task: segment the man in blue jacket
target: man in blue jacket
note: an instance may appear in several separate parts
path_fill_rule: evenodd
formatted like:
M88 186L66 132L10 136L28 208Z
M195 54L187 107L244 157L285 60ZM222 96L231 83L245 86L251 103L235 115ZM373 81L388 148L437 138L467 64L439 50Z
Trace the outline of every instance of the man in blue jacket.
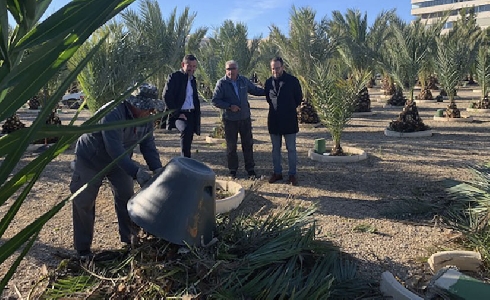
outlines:
M253 142L250 105L248 101L248 94L259 96L264 96L265 92L263 88L258 87L245 77L238 74L238 63L233 60L226 62L225 66L226 70L226 75L217 82L213 95L212 100L213 105L223 110L223 115L227 153L227 163L231 178L236 178L238 167L237 142L238 134L240 135L245 165L245 170L247 171L249 178L254 179L257 177L253 155Z
M127 209L127 202L134 195L133 180L136 180L142 187L151 177L150 173L139 166L136 162L131 159L132 153L126 155L101 178L94 183L89 185L74 198L72 207L73 211L74 245L80 259L86 259L92 256L91 247L94 231L95 209L95 202L104 176L108 179L113 192L121 242L130 244L132 235L131 224ZM149 168L154 174L162 170L162 164L154 141L153 130L153 122L149 122L143 125L83 134L77 141L75 150L76 158L74 170L70 185L70 190L73 194L93 178L108 165L132 146L147 133L152 133L140 143L140 150ZM163 102L158 99L158 92L155 86L145 84L140 87L138 91L117 106L98 122L102 124L148 117L152 112L163 109Z
M270 184L282 179L281 151L282 137L284 138L288 155L288 183L294 185L298 184L296 173L297 156L296 147L296 135L299 131L297 112L297 107L301 104L302 98L302 90L298 79L284 71L283 61L281 57L276 57L271 60L270 64L272 75L265 83L266 99L269 104L268 123L268 130L271 138L272 146L273 173L269 180Z
M177 128L180 133L181 155L190 158L191 156L191 147L194 133L200 136L200 122L201 114L196 81L194 74L197 68L197 58L193 55L189 54L184 56L181 65L182 69L169 75L163 93L163 99L167 107L166 109L172 111L168 116L167 125L167 129Z

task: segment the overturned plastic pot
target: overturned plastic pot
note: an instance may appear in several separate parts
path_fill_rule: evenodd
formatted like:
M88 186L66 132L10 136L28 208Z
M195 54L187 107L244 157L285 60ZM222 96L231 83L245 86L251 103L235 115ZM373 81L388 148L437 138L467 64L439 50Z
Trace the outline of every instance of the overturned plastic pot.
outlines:
M132 197L128 203L128 211L131 219L146 231L158 237L179 245L199 246L208 244L213 238L216 225L215 213L216 209L215 198L215 174L208 166L191 158L175 157L168 163L160 174L156 174L139 192Z

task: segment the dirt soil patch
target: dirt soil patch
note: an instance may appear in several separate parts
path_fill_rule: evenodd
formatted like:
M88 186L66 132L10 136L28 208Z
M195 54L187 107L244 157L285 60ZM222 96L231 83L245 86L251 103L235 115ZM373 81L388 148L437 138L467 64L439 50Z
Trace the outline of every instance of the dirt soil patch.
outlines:
M267 104L263 97L251 98L256 172L263 177L256 192L248 195L237 211L266 215L283 208L291 202L301 205L318 205L316 217L321 231L318 237L333 241L360 263L360 273L378 281L383 271L388 270L413 290L417 291L427 275L425 260L438 249L457 249L451 239L458 234L443 227L438 218L424 213L427 207L422 204L443 203L445 196L439 182L446 178L461 180L472 179L466 166L485 162L490 144L489 115L472 114L476 122L468 123L436 122L432 118L437 109L447 108L447 100L441 103L426 103L418 105L421 118L435 133L432 137L411 139L387 137L382 132L400 112L402 108L382 108L383 103L374 101L382 94L378 89L370 89L373 110L377 114L353 119L342 136L342 145L364 149L368 154L368 160L347 164L324 163L311 160L307 155L317 138L326 138L328 148L331 138L325 127L302 126L297 138L299 186L286 185L286 181L270 184L266 181L272 170L271 145L267 129ZM67 205L45 226L33 248L21 264L3 296L25 297L41 275L43 265L54 269L60 261L59 253L73 254L71 205ZM5 234L1 243L15 234L55 204L70 195L68 187L71 175L70 162L74 159L73 149L69 149L49 164ZM228 170L225 165L225 146L221 144L207 144L205 138L218 122L216 110L203 102L202 135L194 139L192 157L206 164L214 170L218 178L227 179ZM95 251L111 249L120 247L112 195L108 185L104 183L97 198L95 235L93 245ZM163 164L180 154L179 133L156 130L156 140ZM477 95L465 89L459 91L458 106L463 113ZM243 156L239 148L240 168L237 181L247 189L252 184L243 168ZM33 152L25 154L19 167L31 161L37 154ZM14 201L10 200L0 208L0 216L4 216ZM19 113L21 120L26 123L32 122L34 115ZM63 124L67 124L73 112L60 114ZM0 275L4 275L12 260L0 266ZM287 175L287 155L283 148L284 175ZM135 152L135 159L143 165L142 155ZM88 118L90 113L84 112L81 120ZM372 230L357 230L368 227Z

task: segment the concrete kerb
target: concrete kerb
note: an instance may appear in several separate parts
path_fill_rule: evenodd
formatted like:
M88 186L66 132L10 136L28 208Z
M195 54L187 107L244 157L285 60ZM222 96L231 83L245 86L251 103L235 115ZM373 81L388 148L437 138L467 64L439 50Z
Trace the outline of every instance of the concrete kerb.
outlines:
M458 251L443 251L435 253L428 259L428 263L431 269L434 273L438 272L442 268L448 266L456 266L459 270L466 271L478 272L482 265L482 260L480 252L470 251Z
M311 160L323 162L328 163L349 163L361 161L367 159L367 153L363 150L358 148L343 146L342 148L345 153L351 154L352 155L340 156L334 156L316 153L313 148L308 151L308 156Z
M385 129L384 131L384 135L387 136L392 137L409 138L428 137L433 135L433 131L432 130L428 130L413 132L400 132L389 130L390 129Z
M466 110L469 112L484 113L490 113L490 109L486 109L472 108L467 108Z
M233 195L222 199L216 199L216 214L221 213L226 213L236 208L240 205L243 200L245 196L245 190L241 185L236 182L232 181L220 180L216 180L216 189L220 188L221 189L233 193Z
M388 297L392 297L389 299L404 300L423 300L423 298L406 289L403 285L398 282L393 275L388 271L384 271L381 276L380 287L381 292Z
M434 116L432 120L444 122L462 123L467 123L472 122L474 121L472 117L464 117L456 118L442 117Z

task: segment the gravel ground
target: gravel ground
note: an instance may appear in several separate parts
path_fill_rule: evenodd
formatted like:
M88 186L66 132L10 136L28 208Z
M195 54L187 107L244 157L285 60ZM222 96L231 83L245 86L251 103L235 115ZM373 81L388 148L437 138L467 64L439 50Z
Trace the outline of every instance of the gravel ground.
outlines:
M434 219L415 216L407 212L407 206L418 207L415 203L425 203L444 200L439 181L446 178L465 180L472 178L465 166L486 161L487 155L481 155L489 149L489 115L472 114L476 121L472 123L455 123L432 121L436 109L446 107L448 102L419 104L420 117L435 131L433 137L412 139L385 137L382 130L400 113L401 108L384 109L381 102L374 102L381 92L375 89L370 91L374 115L352 119L342 135L342 145L360 148L368 153L368 160L350 164L316 162L309 159L307 155L316 138L332 139L324 127L313 128L301 127L297 141L299 186L291 186L284 183L269 184L266 179L261 181L256 192L246 199L238 209L251 213L266 214L280 210L291 202L302 205L316 204L318 208L316 216L321 229L320 238L332 240L359 262L362 274L378 280L383 271L388 270L415 291L424 284L427 274L425 259L437 250L456 247L450 240L457 234L444 228ZM25 297L42 273L42 267L55 268L61 259L54 253L75 254L72 245L71 206L67 205L45 226L33 248L18 269L3 296ZM4 236L0 243L11 237L38 216L69 195L68 186L71 174L69 163L75 158L71 148L49 164ZM203 103L203 135L196 137L193 146L193 158L205 163L213 169L219 178L226 178L225 149L224 144L206 144L205 137L217 121L217 111ZM106 184L101 189L97 202L96 233L93 245L94 251L119 247L116 219L110 189ZM251 98L255 145L254 149L257 173L267 178L272 171L271 146L266 126L267 104L263 98ZM156 132L157 145L164 163L180 153L178 133ZM469 89L459 92L458 107L463 111L477 95ZM242 167L238 173L238 182L247 188L252 184ZM377 233L361 232L352 229L369 225ZM36 156L28 152L19 165L25 165ZM9 201L0 208L0 217L7 212L13 201ZM28 123L34 116L21 112L21 121ZM11 262L0 265L0 274L2 278ZM60 116L65 125L73 113L67 113ZM287 156L283 155L285 175L287 171ZM135 159L143 163L142 156L136 152ZM240 162L243 167L243 157L239 149ZM87 112L82 118L89 117Z

